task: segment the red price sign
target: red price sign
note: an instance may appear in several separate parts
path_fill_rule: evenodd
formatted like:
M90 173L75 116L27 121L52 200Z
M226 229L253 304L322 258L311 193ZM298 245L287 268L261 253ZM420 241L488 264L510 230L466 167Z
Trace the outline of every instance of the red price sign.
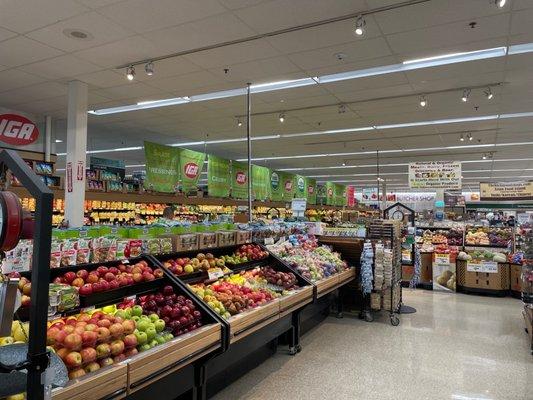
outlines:
M77 180L79 181L83 181L84 175L84 162L82 161L78 161L77 164Z
M69 192L73 192L73 183L72 178L73 180L72 162L68 162L66 165L66 173L67 187L67 191Z

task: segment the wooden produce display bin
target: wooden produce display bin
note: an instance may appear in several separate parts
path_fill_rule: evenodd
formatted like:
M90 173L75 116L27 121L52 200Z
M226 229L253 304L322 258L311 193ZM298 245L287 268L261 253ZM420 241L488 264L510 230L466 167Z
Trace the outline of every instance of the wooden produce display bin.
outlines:
M106 367L94 373L89 374L77 379L70 380L64 388L57 388L52 391L52 400L86 400L89 398L93 399L114 398L121 398L126 392L128 384L128 367L126 361Z
M216 248L217 246L217 234L214 232L203 232L205 233L200 233L196 236L198 236L198 249L205 249Z
M219 247L223 247L236 245L237 233L237 231L219 231L215 233L217 234L217 246Z
M325 278L316 282L315 283L317 290L317 298L319 298L332 291L336 289L339 285L339 280L338 273L327 278Z
M355 268L350 268L338 274L339 286L342 286L347 283L355 279L356 275L356 271Z
M529 307L524 307L523 311L522 312L524 318L525 324L525 330L526 330L529 337L530 349L531 354L533 355L533 308Z
M279 299L275 299L275 300L251 310L232 316L228 321L230 324L230 333L233 342L247 336L247 330L257 325L262 327L262 323L268 320L270 323L273 319L279 318L280 306Z
M313 286L307 286L296 290L290 294L279 298L279 307L281 314L286 313L300 307L313 301Z
M459 292L478 294L486 294L498 296L505 296L509 293L510 287L510 268L508 263L497 263L497 272L477 272L468 270L467 261L463 260L457 260L456 264L457 290Z
M522 284L521 274L522 272L522 265L510 263L510 287L511 293L514 297L521 298Z
M251 243L252 241L252 231L250 231L238 230L236 236L236 244L238 245Z
M425 284L432 284L433 278L433 252L427 252L421 253L421 264L420 283Z
M196 250L199 248L199 241L198 235L194 233L189 233L191 234L186 234L172 235L173 252L178 252Z
M192 332L182 335L163 345L154 348L146 352L141 353L130 360L128 364L129 374L129 394L159 379L168 373L173 372L189 364L199 357L220 347L221 339L221 325L217 323L202 327Z

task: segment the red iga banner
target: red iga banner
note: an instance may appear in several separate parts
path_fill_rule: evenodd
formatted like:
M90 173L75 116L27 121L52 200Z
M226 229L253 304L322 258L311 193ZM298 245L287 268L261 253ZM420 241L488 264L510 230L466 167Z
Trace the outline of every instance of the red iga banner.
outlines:
M347 205L350 207L354 207L355 205L355 187L353 186L347 186L346 192L347 196Z
M28 145L36 141L39 136L39 130L35 124L24 116L13 114L0 114L0 141L13 145L23 146L24 145Z

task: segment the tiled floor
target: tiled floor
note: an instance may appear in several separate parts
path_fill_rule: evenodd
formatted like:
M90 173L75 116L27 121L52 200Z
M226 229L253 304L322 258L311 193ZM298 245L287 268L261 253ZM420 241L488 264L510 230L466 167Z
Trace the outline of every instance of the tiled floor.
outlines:
M400 327L392 327L384 315L371 324L349 317L339 320L331 317L302 338L303 351L292 358L281 349L277 354L214 397L215 400L260 400L377 399L381 400L426 399L487 400L492 399L533 400L533 358L529 352L521 311L521 301L510 298L496 298L404 290L404 303L418 309L416 314L402 315Z

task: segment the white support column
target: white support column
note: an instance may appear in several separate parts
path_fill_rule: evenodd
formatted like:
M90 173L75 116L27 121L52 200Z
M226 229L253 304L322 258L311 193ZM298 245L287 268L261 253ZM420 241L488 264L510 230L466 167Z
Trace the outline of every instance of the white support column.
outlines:
M65 179L65 218L69 223L69 227L78 227L83 226L84 214L85 186L85 172L87 137L87 116L88 88L87 84L79 81L70 81L68 88L68 101L67 132L66 151L67 149Z
M45 116L45 137L44 141L45 161L50 163L51 146L52 138L51 140L52 132L52 120L51 116Z

